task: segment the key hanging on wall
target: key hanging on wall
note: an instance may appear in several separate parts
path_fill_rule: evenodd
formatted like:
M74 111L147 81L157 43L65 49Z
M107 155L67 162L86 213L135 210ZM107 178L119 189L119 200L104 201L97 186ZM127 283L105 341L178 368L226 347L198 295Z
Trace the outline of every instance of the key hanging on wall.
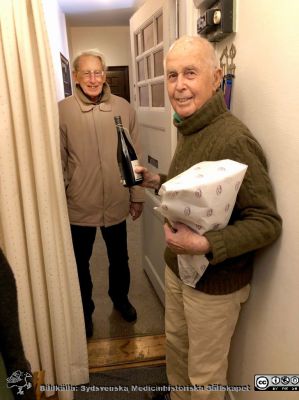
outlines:
M224 93L224 96L226 104L228 109L230 109L232 90L233 84L233 80L235 76L235 72L236 66L233 61L236 55L236 47L232 44L229 51L228 50L227 45L224 49L220 58L220 66L222 70L223 74L222 84L221 87ZM225 57L225 62L224 60Z

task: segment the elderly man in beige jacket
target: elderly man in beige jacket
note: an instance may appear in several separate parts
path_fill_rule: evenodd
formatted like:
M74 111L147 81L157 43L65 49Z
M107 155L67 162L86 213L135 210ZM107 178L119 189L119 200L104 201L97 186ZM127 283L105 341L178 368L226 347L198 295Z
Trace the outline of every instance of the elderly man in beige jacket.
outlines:
M59 103L62 163L68 209L73 243L77 266L84 312L86 332L87 337L91 337L93 333L92 313L95 307L92 299L92 281L89 268L89 261L91 256L97 228L99 226L106 245L109 262L109 295L115 307L126 321L131 322L135 321L137 317L136 311L128 299L130 280L130 272L128 262L126 219L130 213L134 221L142 214L144 198L144 188L138 187L126 188L122 186L117 161L117 136L114 120L114 116L120 115L124 126L128 133L128 138L140 155L140 146L135 111L125 99L111 94L109 86L106 82L105 61L103 55L96 50L88 50L76 57L73 64L73 77L76 84L74 95L67 98Z

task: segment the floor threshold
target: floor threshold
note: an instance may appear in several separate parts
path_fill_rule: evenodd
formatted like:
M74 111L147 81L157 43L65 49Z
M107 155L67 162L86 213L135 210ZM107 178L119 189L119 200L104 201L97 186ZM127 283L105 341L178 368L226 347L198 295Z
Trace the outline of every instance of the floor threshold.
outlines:
M140 336L136 337L114 338L90 340L88 343L88 349L89 367L90 371L99 371L142 366L157 365L165 364L165 335L156 335L152 336Z

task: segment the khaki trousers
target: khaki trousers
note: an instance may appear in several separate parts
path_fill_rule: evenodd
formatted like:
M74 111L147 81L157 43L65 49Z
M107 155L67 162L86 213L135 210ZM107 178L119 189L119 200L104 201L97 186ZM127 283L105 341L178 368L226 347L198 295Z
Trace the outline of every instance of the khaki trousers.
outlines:
M169 384L174 386L178 385L183 386L197 385L206 387L214 384L227 385L226 379L228 363L228 356L231 339L235 329L242 303L247 300L250 290L250 285L230 294L224 295L209 295L194 289L185 284L166 266L165 279L165 299L166 303L165 312L166 347L166 367ZM171 400L224 400L225 391L184 391L178 390L171 393Z

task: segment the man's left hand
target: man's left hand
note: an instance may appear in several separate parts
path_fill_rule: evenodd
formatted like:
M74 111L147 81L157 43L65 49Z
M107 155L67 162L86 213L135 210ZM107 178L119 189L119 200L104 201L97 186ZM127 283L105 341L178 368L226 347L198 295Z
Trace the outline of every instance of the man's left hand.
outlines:
M137 219L141 214L143 210L143 202L131 202L130 205L130 211L129 209L130 214L132 217L133 221Z

